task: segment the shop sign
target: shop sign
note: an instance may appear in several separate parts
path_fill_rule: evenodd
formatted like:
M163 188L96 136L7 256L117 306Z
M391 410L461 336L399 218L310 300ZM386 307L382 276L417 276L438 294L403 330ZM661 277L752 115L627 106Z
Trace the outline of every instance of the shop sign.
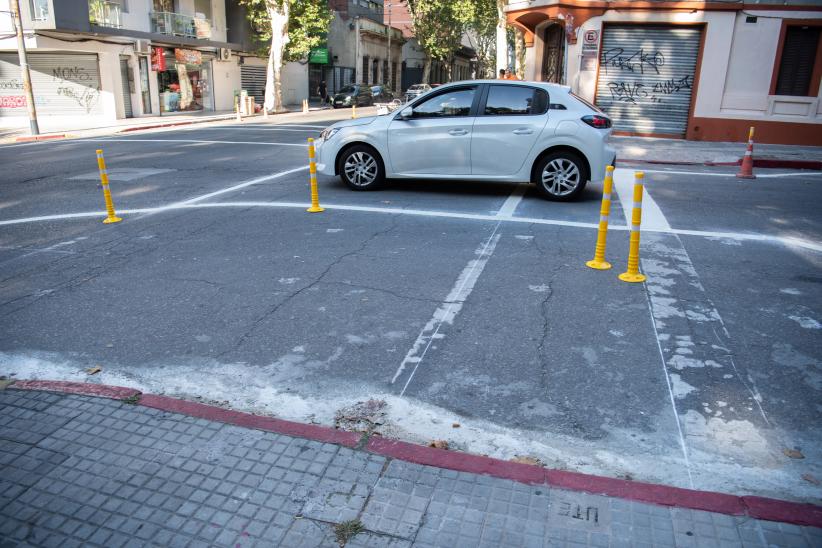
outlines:
M192 65L200 65L202 62L202 55L200 51L187 49L175 48L175 59L179 62Z
M158 47L152 47L151 66L151 70L154 71L161 72L166 70L166 65L164 48Z
M195 18L194 21L195 32L198 39L211 39L211 28L210 21L207 19Z
M329 60L329 55L328 48L316 48L311 50L309 54L309 58L308 62L315 64L328 64Z

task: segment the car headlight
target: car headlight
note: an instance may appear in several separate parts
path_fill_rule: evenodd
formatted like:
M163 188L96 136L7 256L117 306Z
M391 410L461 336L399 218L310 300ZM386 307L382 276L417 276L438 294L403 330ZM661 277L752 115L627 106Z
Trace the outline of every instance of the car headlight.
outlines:
M338 132L340 128L327 128L321 132L320 136L321 140L327 141L331 138Z

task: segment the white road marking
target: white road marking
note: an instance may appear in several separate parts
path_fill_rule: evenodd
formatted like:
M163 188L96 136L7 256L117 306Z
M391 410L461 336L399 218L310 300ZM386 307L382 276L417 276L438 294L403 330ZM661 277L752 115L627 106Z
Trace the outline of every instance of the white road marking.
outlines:
M205 128L187 128L187 131L216 130L248 130L271 131L281 131L306 132L319 133L318 128L308 128L286 127L281 126L271 127L249 126L244 127L232 126L212 126ZM322 126L323 130L326 127Z
M522 200L527 190L528 186L527 184L518 184L497 212L496 217L511 217Z
M286 146L307 147L307 144L299 143L266 142L254 141L236 141L214 140L173 139L136 139L130 138L126 139L120 138L106 138L96 139L78 139L74 141L88 141L92 140L102 142L142 142L165 143L191 143L214 144L227 144L250 145L273 146Z
M423 328L412 346L401 363L392 379L391 384L395 383L408 365L415 364L399 395L403 396L434 340L441 339L445 336L439 333L444 324L452 324L455 318L470 295L485 266L492 255L501 236L498 231L502 221L498 221L490 237L475 251L476 258L470 260L460 274L451 290L445 299L435 311L432 317Z
M390 208L327 203L323 201L322 206L329 210L334 210L441 218L463 219L481 221L495 221L592 229L598 229L598 224L527 217L498 217L494 215L475 214L443 211ZM647 232L672 234L708 238L726 239L777 244L804 249L816 252L822 252L822 244L801 238L774 236L763 234L708 231L681 229L651 229L643 226L642 231ZM118 213L128 214L139 213L149 213L188 208L233 208L265 207L282 208L307 208L310 204L306 202L292 202L235 201L198 204L184 204L179 203L151 208L125 209L117 209ZM4 220L0 220L0 226L69 219L102 216L106 215L105 210L64 214L59 214ZM204 195L210 197L238 189L233 187ZM609 225L609 230L625 231L629 228L624 225ZM265 181L255 179L237 186L240 188ZM284 173L261 178L269 180L288 173ZM298 171L308 169L303 167L293 170ZM193 198L198 201L207 197Z
M643 193L642 212L642 230L648 229L668 232L672 229L658 205L647 190L647 179L645 179L646 187ZM620 198L626 220L630 220L632 216L634 177L634 171L621 168L617 168L614 172L614 183Z
M663 170L643 169L644 173L653 173L666 174L722 177L735 178L737 174L731 173L696 172L689 171L667 170ZM756 178L777 178L788 177L811 176L822 176L822 172L818 171L814 171L810 172L773 173L756 173Z

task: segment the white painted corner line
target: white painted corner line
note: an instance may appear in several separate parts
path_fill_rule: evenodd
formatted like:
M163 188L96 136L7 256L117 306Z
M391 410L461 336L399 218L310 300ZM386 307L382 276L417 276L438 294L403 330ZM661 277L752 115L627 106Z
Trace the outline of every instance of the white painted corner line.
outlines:
M672 229L657 203L651 196L646 183L643 194L642 203L642 219L641 230L652 230L670 232ZM618 168L614 172L613 181L618 193L625 217L629 221L632 217L633 188L635 180L634 175L634 170Z
M736 173L697 172L693 171L668 170L642 169L641 171L648 173L665 174L703 176L714 177L736 178ZM822 171L805 171L801 172L781 173L757 173L756 178L780 178L789 177L812 176L822 176Z
M495 216L499 218L509 218L513 216L518 206L522 200L528 188L528 184L518 184L497 212Z
M472 292L489 259L492 255L501 236L498 230L501 225L501 221L496 224L491 235L475 252L475 258L469 260L445 299L434 312L432 317L423 328L399 366L392 379L391 384L395 383L410 364L414 366L399 395L403 396L431 346L434 341L444 338L439 332L444 324L452 324L463 305Z

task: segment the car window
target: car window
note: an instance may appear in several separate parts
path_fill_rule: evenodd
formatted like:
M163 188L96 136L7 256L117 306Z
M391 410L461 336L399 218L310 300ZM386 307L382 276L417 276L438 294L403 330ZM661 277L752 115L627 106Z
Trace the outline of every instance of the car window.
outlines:
M346 86L341 89L339 93L346 94L348 94L356 92L356 88L352 86Z
M509 85L491 85L489 90L484 113L488 115L532 115L544 113L548 105L547 93L542 90L530 87Z
M413 116L416 118L439 117L466 116L469 114L477 88L460 88L440 93L423 101L419 104L413 107Z

